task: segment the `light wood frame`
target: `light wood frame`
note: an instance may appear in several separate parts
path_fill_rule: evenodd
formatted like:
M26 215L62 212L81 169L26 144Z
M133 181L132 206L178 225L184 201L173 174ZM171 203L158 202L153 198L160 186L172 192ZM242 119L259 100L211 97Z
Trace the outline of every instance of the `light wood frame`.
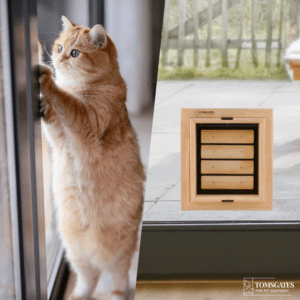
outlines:
M273 109L181 109L181 196L182 210L272 210L273 184ZM258 194L247 194L243 195L239 194L209 195L197 195L196 188L197 173L196 172L197 165L196 160L196 125L200 123L210 123L214 124L221 123L232 124L237 123L258 124L259 148L259 167L258 171L259 177L258 182L259 186L259 190ZM232 202L222 202L222 200L235 200Z

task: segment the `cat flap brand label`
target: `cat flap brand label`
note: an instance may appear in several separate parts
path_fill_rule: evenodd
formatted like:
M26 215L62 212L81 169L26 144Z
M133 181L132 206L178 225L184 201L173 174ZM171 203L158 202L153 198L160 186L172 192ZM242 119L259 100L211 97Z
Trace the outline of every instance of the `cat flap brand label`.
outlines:
M198 110L193 110L193 115L196 116L210 116L214 114L215 112L212 110L200 110L196 109Z
M244 210L272 210L272 171L273 149L272 119L273 111L269 109L216 109L212 110L192 109L181 109L181 154L182 162L181 166L182 174L181 178L182 186L182 209L187 210L193 209ZM198 116L204 111L208 112L205 116ZM209 112L213 112L210 116Z

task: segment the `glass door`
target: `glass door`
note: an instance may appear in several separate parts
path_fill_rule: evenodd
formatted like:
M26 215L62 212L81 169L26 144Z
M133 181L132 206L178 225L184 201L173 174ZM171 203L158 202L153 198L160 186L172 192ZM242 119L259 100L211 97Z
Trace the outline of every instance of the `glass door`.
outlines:
M299 3L295 1L220 1L172 1L166 0L154 114L147 179L138 277L142 279L201 278L242 278L256 275L289 277L296 277L300 274L299 257L296 250L300 244L299 231L300 227L299 152L300 123L299 118L299 84L289 81L284 59L284 52L299 35L299 9ZM189 162L181 160L181 146L185 141L181 127L181 112L182 108L199 110L202 118L218 109L272 109L274 114L273 165L274 171L266 168L265 172L273 172L273 210L202 210L182 210L182 167ZM223 204L230 207L231 201Z

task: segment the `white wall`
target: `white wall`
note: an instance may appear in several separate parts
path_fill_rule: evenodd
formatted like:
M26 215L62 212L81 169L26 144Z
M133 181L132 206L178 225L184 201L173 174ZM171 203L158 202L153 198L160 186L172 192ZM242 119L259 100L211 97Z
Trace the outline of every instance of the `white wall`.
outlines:
M105 25L107 32L113 40L117 48L118 54L118 59L121 73L127 84L128 91L127 98L127 107L130 113L138 113L152 101L151 86L151 12L150 8L151 0L105 0Z

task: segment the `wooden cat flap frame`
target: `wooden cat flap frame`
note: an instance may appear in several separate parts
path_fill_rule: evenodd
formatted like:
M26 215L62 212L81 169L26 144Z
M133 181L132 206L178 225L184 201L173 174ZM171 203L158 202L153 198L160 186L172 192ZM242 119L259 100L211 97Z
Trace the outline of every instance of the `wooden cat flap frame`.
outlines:
M273 168L273 109L181 109L181 196L182 210L272 210Z

